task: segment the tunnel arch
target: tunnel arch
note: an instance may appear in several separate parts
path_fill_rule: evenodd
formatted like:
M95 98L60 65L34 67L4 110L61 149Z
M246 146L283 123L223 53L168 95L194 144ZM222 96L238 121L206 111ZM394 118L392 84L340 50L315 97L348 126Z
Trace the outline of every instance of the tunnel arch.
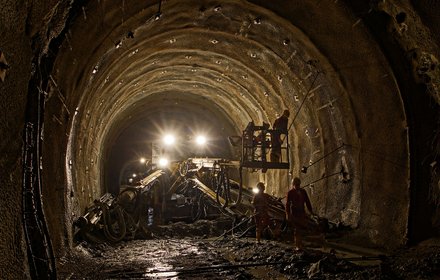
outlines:
M162 16L156 22L153 18L157 6L137 3L126 7L124 21L120 21L120 5L110 1L105 3L91 3L86 6L87 20L80 16L72 27L55 62L51 98L61 91L70 114L67 122L63 122L64 131L48 125L48 131L65 139L67 134L70 139L62 144L67 156L63 160L51 155L47 156L48 166L66 166L67 175L52 182L45 182L49 198L60 198L55 207L59 213L48 213L51 224L61 212L64 220L70 221L80 214L91 201L99 196L102 190L102 172L108 146L123 128L133 122L128 116L159 103L159 96L203 95L207 100L197 101L206 106L216 105L225 113L224 122L230 122L238 132L250 121L271 123L284 108L289 108L293 117L305 100L290 134L293 164L292 173L300 175L305 183L336 172L345 160L352 179L346 184L337 176L324 180L308 189L319 214L358 228L358 238L365 238L374 244L394 246L403 243L406 237L407 209L408 199L407 186L408 173L397 166L408 166L408 157L397 157L398 165L384 163L383 159L396 153L408 153L405 115L398 88L392 72L380 50L362 25L353 28L354 16L342 6L330 5L326 11L331 15L337 15L337 26L328 18L313 19L299 12L297 7L274 6L242 1L202 2L206 10L202 13L198 1L169 1L163 5ZM286 193L288 173L269 172L259 178L267 182L269 191L281 197ZM348 145L315 165L305 174L300 173L301 166L311 164L344 143ZM62 106L50 106L46 112L47 124L52 123L51 117L66 114ZM381 215L395 219L397 223L384 230L386 222ZM62 193L49 193L65 182L69 183ZM308 4L311 12L325 14L323 10ZM58 140L54 138L45 141L46 149ZM323 35L315 26L328 30L330 35ZM245 28L250 24L259 28L258 32ZM380 111L371 104L387 108L387 112ZM338 28L347 29L347 34L338 34ZM224 19L229 12L232 24ZM127 37L127 31L132 31L134 38ZM234 69L225 74L226 65ZM150 116L139 113L138 119ZM348 44L341 41L352 36ZM105 17L99 12L105 8ZM388 135L394 138L388 142ZM154 24L160 28L150 28Z

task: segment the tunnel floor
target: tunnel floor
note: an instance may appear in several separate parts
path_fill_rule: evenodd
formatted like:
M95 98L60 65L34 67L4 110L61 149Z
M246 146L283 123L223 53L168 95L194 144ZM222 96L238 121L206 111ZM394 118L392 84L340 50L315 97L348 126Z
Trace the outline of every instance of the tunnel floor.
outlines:
M386 256L378 251L349 245L340 238L326 238L325 246L311 237L306 237L305 242L306 248L299 252L292 249L289 231L278 240L264 240L258 245L250 232L248 236L238 238L229 234L222 236L225 228L220 228L218 222L200 220L192 224L180 222L156 228L151 239L123 241L116 244L94 244L83 241L78 243L69 255L58 261L58 279L234 279L440 279L440 240L431 240L415 247L402 249Z

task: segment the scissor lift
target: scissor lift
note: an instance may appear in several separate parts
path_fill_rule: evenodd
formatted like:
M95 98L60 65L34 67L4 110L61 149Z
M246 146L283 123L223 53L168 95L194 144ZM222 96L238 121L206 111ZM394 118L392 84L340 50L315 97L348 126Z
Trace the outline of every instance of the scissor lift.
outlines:
M282 133L284 138L281 147L281 154L279 162L271 162L269 154L270 154L272 148L271 139L275 133L280 133L280 131L268 128L268 125L256 126L251 122L242 133L242 154L241 167L257 169L262 169L263 173L268 169L290 169L288 132Z

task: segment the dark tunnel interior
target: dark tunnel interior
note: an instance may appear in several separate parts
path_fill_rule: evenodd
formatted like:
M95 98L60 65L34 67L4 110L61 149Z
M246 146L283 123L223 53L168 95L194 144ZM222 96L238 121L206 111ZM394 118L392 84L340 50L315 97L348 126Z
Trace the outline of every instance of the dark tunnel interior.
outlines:
M126 118L130 120L130 124L121 131L117 130L115 139L110 138L105 145L108 150L108 157L104 166L105 174L104 183L106 191L118 195L119 187L123 181L127 181L132 174L141 171L144 164L140 162L141 158L152 160L152 144L160 142L165 135L170 134L180 137L178 145L173 148L174 160L198 157L216 157L232 159L238 159L236 149L231 149L227 137L239 134L230 123L224 113L211 112L216 108L205 107L201 104L191 104L190 97L182 95L178 98L171 99L165 96L160 100L160 104L155 105L149 102L145 111L138 112L137 109L130 110L130 115ZM209 145L200 148L194 143L198 135L206 137L209 141ZM150 110L156 106L157 110ZM193 108L190 112L187 108Z
M136 1L114 0L33 1L24 3L4 0L0 23L1 133L1 184L5 189L0 201L2 230L0 275L7 279L113 279L126 278L149 279L305 279L336 276L342 279L391 278L410 279L430 279L439 273L440 240L439 104L440 97L438 1L338 1L182 0ZM313 209L308 221L319 230L324 244L305 237L306 250L292 251L292 236L300 226L285 218L292 179L298 177ZM264 184L270 220L265 226L262 244L253 244L260 231L254 190L259 182ZM287 129L283 134L280 163L272 158L277 130L274 123L286 109L290 112ZM176 136L174 147L161 142L169 134ZM408 263L417 258L421 266L409 270Z

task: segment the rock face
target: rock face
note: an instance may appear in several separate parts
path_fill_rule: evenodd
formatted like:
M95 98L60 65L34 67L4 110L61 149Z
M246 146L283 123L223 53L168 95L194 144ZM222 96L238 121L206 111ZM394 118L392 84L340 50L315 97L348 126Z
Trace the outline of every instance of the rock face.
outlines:
M156 131L166 116L175 123L199 119L216 128L218 139L240 132L251 119L257 124L272 123L284 108L289 108L294 122L289 133L290 144L291 174L300 176L310 195L315 209L320 215L358 229L351 238L377 246L396 248L409 241L419 241L436 230L431 221L434 216L438 185L435 150L438 139L431 133L437 128L440 80L438 18L428 4L414 3L414 7L400 1L335 1L292 1L167 1L159 7L157 1L138 1L131 3L116 1L69 2L47 1L20 2L4 0L0 13L0 79L0 128L1 212L0 275L7 279L29 278L28 255L22 213L33 204L23 198L23 179L29 171L36 176L30 186L40 186L45 217L39 213L37 219L46 220L56 257L64 255L72 243L72 221L116 179L112 176L128 158L120 155L115 147L127 147L136 142L120 142L123 131ZM245 184L251 186L260 180L265 182L269 193L282 197L287 193L289 175L287 171L270 170L266 173L245 173ZM220 156L239 157L226 143L219 141ZM32 146L25 133L28 123L35 127ZM25 160L26 151L33 155L32 170ZM300 173L301 166L309 166L308 173ZM152 135L142 141L151 143Z

